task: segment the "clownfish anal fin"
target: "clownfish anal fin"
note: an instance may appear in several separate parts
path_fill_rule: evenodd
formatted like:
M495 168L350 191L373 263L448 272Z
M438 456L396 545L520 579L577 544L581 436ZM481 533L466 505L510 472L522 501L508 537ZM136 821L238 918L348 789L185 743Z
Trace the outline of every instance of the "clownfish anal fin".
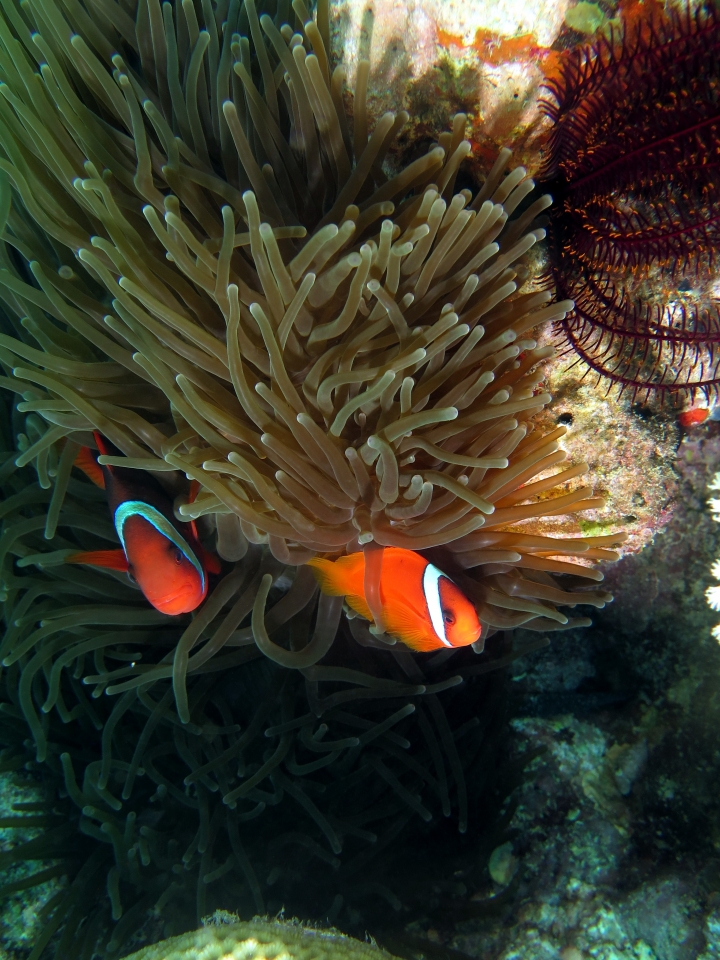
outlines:
M407 646L416 651L420 652L438 649L439 645L430 639L429 632L416 612L409 607L401 603L396 603L391 606L387 606L384 611L386 632L400 640Z
M87 565L101 567L116 570L122 572L128 572L128 562L123 549L114 549L112 550L106 550L82 552L70 555L65 558L66 563Z
M74 461L74 466L78 467L94 484L102 489L105 489L105 481L102 469L98 463L95 454L87 447L81 447Z

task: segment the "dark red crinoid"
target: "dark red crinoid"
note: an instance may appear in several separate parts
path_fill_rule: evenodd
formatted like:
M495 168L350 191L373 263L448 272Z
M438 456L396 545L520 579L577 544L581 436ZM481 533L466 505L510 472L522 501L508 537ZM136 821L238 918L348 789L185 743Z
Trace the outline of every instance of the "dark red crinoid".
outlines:
M710 3L695 12L675 13L661 22L648 22L617 40L612 36L574 54L565 64L558 80L548 81L544 109L554 122L543 176L556 200L551 225L551 272L560 297L573 299L577 305L558 329L569 346L598 375L631 390L717 393L720 388L720 314L716 271L720 244L720 12Z

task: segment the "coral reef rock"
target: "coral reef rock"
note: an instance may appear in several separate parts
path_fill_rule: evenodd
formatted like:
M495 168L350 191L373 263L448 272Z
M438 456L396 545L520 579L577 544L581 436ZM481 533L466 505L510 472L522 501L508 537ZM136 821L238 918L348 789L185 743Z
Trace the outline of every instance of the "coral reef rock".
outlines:
M392 960L391 955L372 944L365 943L346 937L334 930L321 930L289 922L255 920L250 923L224 923L221 917L220 923L212 922L199 930L146 947L126 958L126 960L282 960L371 960Z
M677 413L670 401L663 404L657 397L647 400L627 392L618 397L618 391L598 387L596 374L582 375L585 370L574 363L573 357L561 354L546 365L544 384L555 400L542 421L543 429L562 424L568 429L561 443L571 460L587 462L597 485L596 492L606 498L605 509L587 513L580 521L569 518L557 519L558 531L567 536L579 530L586 535L609 534L622 529L628 534L620 549L623 556L643 549L670 520L679 501L680 486L676 456L681 435L677 422ZM550 330L542 335L552 340Z
M485 866L484 881L465 874L467 918L453 924L415 924L414 933L482 960L709 960L720 956L720 884L717 728L720 720L720 648L711 634L714 617L703 596L718 547L718 529L706 504L707 485L720 465L720 426L713 424L680 444L677 462L677 506L671 520L648 548L619 562L609 576L617 601L595 617L592 628L555 637L551 645L513 664L515 755L531 759L513 796L506 801L506 830L492 836L492 846L477 851ZM506 887L498 866L510 853L516 862L515 873Z

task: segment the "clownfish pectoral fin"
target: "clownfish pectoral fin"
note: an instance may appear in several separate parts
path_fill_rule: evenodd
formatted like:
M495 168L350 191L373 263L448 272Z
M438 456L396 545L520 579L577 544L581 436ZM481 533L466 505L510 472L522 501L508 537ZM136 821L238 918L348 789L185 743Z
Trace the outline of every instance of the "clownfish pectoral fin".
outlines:
M402 603L396 603L388 606L384 611L386 632L400 640L408 647L418 652L428 652L443 647L439 641L433 642L418 615Z
M65 563L81 564L113 569L122 572L128 572L128 562L123 549L113 549L111 550L106 550L82 552L70 555L65 558Z
M82 447L79 451L74 462L74 466L78 467L93 483L102 489L106 488L102 469L98 463L95 454L87 447Z

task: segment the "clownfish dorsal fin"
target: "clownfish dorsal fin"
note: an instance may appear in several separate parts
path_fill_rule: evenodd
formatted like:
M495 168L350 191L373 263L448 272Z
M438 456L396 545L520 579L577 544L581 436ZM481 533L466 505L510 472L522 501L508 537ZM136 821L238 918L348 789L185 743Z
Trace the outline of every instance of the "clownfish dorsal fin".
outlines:
M312 568L322 591L328 595L340 596L358 593L357 589L353 589L355 582L362 583L364 568L364 555L359 552L343 556L335 560L318 557L314 557L306 563Z
M190 484L187 503L189 504L193 503L196 499L200 489L200 483L196 480L192 480ZM199 544L199 538L197 530L196 520L191 518L188 522L194 538Z
M97 462L96 455L87 447L81 447L74 461L74 466L78 467L94 484L102 489L105 489L105 481L102 469Z
M402 603L395 603L384 610L386 632L400 640L407 646L416 651L423 652L438 649L439 644L431 639L429 630L423 627L423 623L417 613Z
M217 575L222 571L222 563L218 556L204 548L198 539L193 524L193 531L196 539L195 550L199 555L200 560L207 572Z
M196 519L192 519L187 522L191 530L194 541L193 547L198 557L205 568L208 572L217 575L222 571L222 564L220 558L215 554L207 550L202 544L198 534ZM200 483L193 479L190 485L187 503L193 503L196 499L201 488Z
M80 552L66 557L64 562L74 564L81 564L106 568L123 572L127 572L128 568L128 562L125 554L122 549L110 549L107 550Z
M344 587L343 579L340 572L336 567L336 563L326 559L316 557L306 562L311 567L315 577L322 592L330 596L343 596L347 595L347 591Z
M96 429L93 434L96 444L101 455L111 456L114 455L118 455L120 452L110 445L104 436Z

